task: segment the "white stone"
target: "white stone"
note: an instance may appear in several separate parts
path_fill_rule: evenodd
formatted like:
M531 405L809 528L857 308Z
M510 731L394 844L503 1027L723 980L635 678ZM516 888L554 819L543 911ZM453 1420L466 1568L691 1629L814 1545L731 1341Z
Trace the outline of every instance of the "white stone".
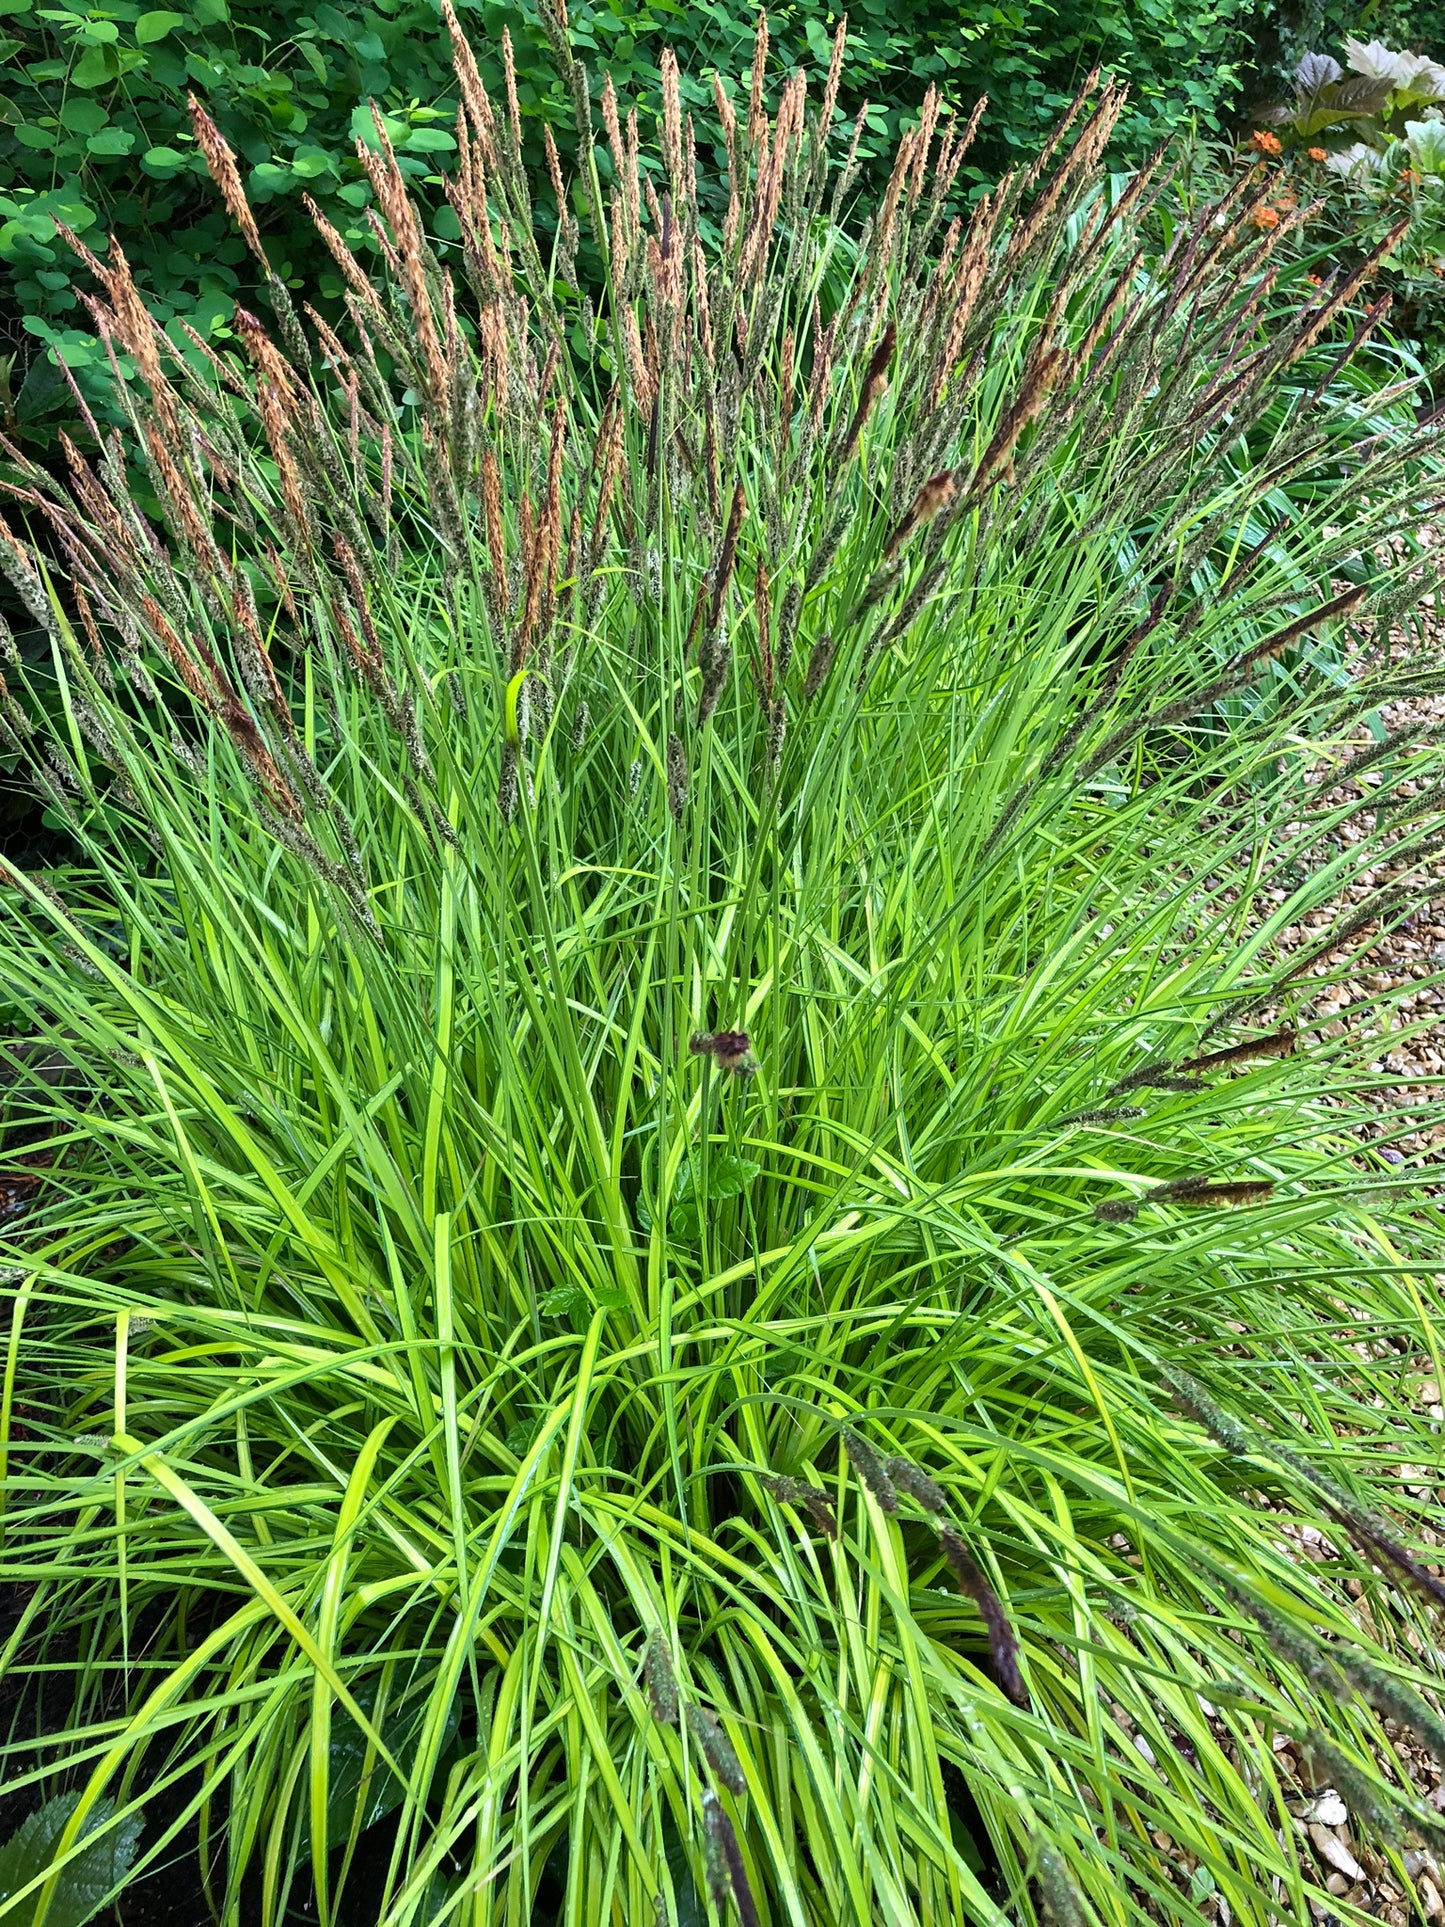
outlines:
M1352 1881L1363 1881L1364 1871L1341 1839L1318 1823L1311 1823L1308 1827L1309 1836L1322 1860Z
M1310 1807L1307 1817L1325 1827L1339 1827L1348 1820L1348 1810L1337 1792L1330 1790L1320 1796Z

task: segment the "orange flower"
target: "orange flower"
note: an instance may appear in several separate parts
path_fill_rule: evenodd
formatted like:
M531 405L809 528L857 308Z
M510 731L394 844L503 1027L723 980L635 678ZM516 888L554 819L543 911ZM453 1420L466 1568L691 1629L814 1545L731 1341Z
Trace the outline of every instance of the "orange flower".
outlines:
M1322 285L1322 277L1313 273L1308 273L1305 278L1311 286L1318 287Z
M1328 158L1327 150L1320 147L1310 147L1307 151L1308 157L1315 162L1325 162Z
M1280 139L1272 133L1265 130L1256 130L1251 137L1251 143L1259 153L1276 156L1282 152L1282 146Z
M1262 230L1271 230L1279 226L1280 216L1278 208L1265 204L1254 209L1250 216L1251 224Z

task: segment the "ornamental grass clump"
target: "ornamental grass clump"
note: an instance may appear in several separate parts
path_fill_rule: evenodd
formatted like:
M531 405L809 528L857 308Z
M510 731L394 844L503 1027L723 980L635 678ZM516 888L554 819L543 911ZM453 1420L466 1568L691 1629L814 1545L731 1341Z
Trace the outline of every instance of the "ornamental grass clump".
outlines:
M1122 185L1103 165L1123 91L1091 81L1041 161L955 215L971 132L931 96L859 241L835 224L852 178L801 73L774 87L762 32L745 116L719 88L720 135L692 124L669 84L655 147L605 87L599 125L562 16L547 14L583 155L543 254L511 100L491 101L453 19L460 93L454 245L424 232L380 120L368 167L381 279L317 216L347 287L344 325L273 286L276 327L242 316L235 357L172 339L147 312L122 255L88 256L99 339L130 368L131 431L69 449L66 486L13 452L0 558L27 632L4 636L3 744L63 826L65 862L0 874L0 961L25 1021L4 1043L3 1127L34 1198L3 1230L4 1787L26 1801L75 1796L51 1863L14 1900L41 1921L62 1870L109 1829L140 1829L133 1881L186 1858L221 1922L678 1924L714 1913L767 1923L1137 1921L1299 1921L1329 1903L1275 1736L1333 1772L1385 1854L1438 1829L1383 1735L1439 1688L1427 1502L1393 1475L1437 1453L1400 1373L1439 1354L1427 1204L1361 1147L1386 989L1338 1036L1314 999L1422 901L1444 837L1440 743L1386 710L1445 681L1410 612L1435 579L1424 543L1437 431L1353 373L1357 275L1288 299L1238 190L1149 242L1169 181L1164 160ZM1329 1565L1295 1558L1296 1529L1343 1518L1355 1537ZM201 145L252 248L226 143L196 107ZM698 216L715 137L728 172L722 233ZM1368 797L1311 779L1365 758Z

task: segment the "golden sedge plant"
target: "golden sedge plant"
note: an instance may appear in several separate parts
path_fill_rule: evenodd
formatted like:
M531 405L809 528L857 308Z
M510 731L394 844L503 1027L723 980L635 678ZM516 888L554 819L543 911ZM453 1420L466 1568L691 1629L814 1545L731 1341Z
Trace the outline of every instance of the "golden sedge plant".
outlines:
M909 1923L1306 1921L1335 1900L1296 1816L1328 1784L1404 1892L1406 1847L1443 1830L1384 1729L1442 1748L1430 1504L1393 1475L1439 1458L1407 1383L1440 1357L1429 1206L1355 1134L1382 1076L1314 1001L1371 940L1420 908L1444 837L1439 739L1399 706L1445 682L1409 612L1427 589L1434 428L1354 373L1368 268L1319 288L1281 281L1248 195L1176 222L1165 160L1122 179L1105 162L1123 91L1091 81L1036 163L966 204L960 172L974 131L930 95L861 231L831 73L772 82L763 27L749 87L695 127L668 66L656 143L576 62L561 13L545 15L575 106L575 175L528 176L515 97L491 101L451 12L460 102L451 242L430 236L378 118L367 253L315 216L346 283L345 315L292 306L219 132L196 106L196 138L270 289L275 327L242 313L234 355L156 324L119 253L86 254L95 326L129 383L129 431L69 447L66 485L9 451L2 745L50 806L65 860L3 871L4 1129L35 1196L3 1237L4 1782L18 1802L76 1796L52 1856L0 1915L53 1924L64 1875L111 1830L142 1828L131 1883L185 1876L218 1920L486 1927ZM700 218L699 168L728 176L722 231ZM1390 993L1361 993L1358 1029L1391 1022ZM1334 1557L1296 1556L1308 1525Z

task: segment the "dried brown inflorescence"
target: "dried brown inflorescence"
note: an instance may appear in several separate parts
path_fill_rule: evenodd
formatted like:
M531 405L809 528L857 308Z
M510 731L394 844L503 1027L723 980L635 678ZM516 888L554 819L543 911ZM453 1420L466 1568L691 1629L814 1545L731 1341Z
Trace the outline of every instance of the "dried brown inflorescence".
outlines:
M362 844L301 742L302 665L314 654L345 665L395 738L396 777L433 835L452 834L436 771L462 701L494 705L498 808L508 822L534 796L533 770L562 705L561 742L585 740L595 692L584 669L596 630L641 595L659 612L659 805L681 820L732 679L737 635L752 641L757 700L725 708L772 802L840 703L866 699L946 589L960 544L1059 452L1147 428L1134 483L1145 506L1205 437L1248 434L1289 370L1365 287L1392 239L1268 330L1259 321L1278 238L1237 241L1262 190L1246 178L1215 208L1180 222L1153 279L1140 274L1136 229L1170 179L1159 156L1113 198L1097 193L1124 89L1091 76L1038 160L961 212L957 186L984 104L958 118L932 88L901 142L852 271L824 304L798 249L852 193L863 121L833 137L845 33L840 26L815 107L801 71L775 86L761 18L744 102L716 88L729 198L720 246L699 220L698 137L672 56L663 61L658 175L642 168L638 124L603 83L598 125L560 6L541 10L577 123L578 179L551 129L543 137L556 248L541 254L509 39L496 101L447 0L458 86L457 161L446 189L461 235L449 261L430 240L379 114L357 154L371 187L379 276L318 207L309 211L345 282L346 324L298 311L273 271L232 150L199 101L191 103L196 139L227 208L262 270L272 317L238 313L239 357L191 337L185 356L148 312L122 256L99 257L60 228L95 283L86 297L105 348L139 375L123 394L163 524L160 533L131 495L122 441L96 433L97 455L67 447L68 490L16 452L26 504L47 521L76 590L65 607L98 691L129 684L143 701L197 708L231 745L266 823L283 820L366 921ZM1150 703L1130 701L1139 668L1198 616L1189 576L1222 535L1201 496L1188 542L1146 594L1119 591L1119 640L1040 773L1001 801L980 860L997 856L1061 762L1076 750L1085 781L1151 733L1178 727L1363 608L1364 589L1340 589L1237 650L1202 687L1153 685ZM412 667L392 586L411 544L439 551L449 629L481 671L425 684ZM606 264L608 298L568 308L557 292L589 247ZM1367 464L1370 498L1384 500L1413 455L1382 444ZM56 607L8 548L10 574L42 626L56 626ZM1274 536L1236 553L1219 594L1246 591ZM1250 1057L1240 1045L1167 1069L1187 1084ZM1303 428L1261 486L1314 457ZM1379 319L1377 300L1340 352L1355 350ZM606 342L611 386L594 386L592 354ZM6 729L23 739L12 676ZM989 347L1017 315L1008 358ZM1204 332L1214 359L1182 351Z
M745 1077L751 1075L755 1067L750 1034L741 1030L727 1030L711 1033L694 1033L688 1042L691 1054L710 1058L720 1070L730 1075Z
M802 1481L782 1475L761 1475L760 1482L777 1501L806 1513L816 1528L830 1540L836 1540L838 1535L837 1516L827 1493Z

